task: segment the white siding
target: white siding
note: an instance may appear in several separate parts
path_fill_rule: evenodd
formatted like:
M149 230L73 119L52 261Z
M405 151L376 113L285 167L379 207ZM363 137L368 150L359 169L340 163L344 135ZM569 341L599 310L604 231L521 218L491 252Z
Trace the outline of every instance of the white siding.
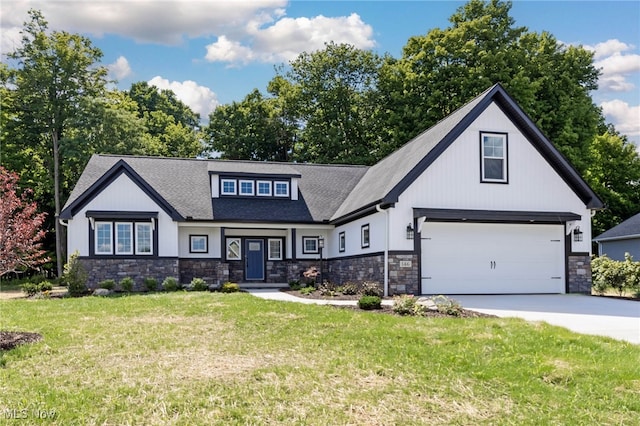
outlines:
M412 207L456 209L538 211L551 211L572 212L583 216L579 225L584 234L582 243L574 243L573 251L590 252L590 212L585 205L515 126L496 105L492 103L444 153L401 195L395 209L391 210L391 250L410 250L414 244L404 237L403 231L412 219ZM480 183L480 132L508 132L508 184Z
M216 227L179 226L179 257L184 258L220 258L221 254L220 234L220 228ZM208 253L190 253L190 235L204 235L208 236Z
M381 252L385 250L385 224L386 218L385 213L377 213L337 227L331 233L330 243L328 246L328 257L340 257L357 255L361 255L369 253ZM368 248L362 248L361 243L361 232L362 226L368 224L369 226L370 240L370 244ZM340 232L345 232L345 252L339 252L339 236Z
M139 211L158 212L158 221L156 229L159 233L158 244L158 256L178 256L178 231L177 224L143 191L131 180L124 173L108 186L75 215L74 219L69 221L68 230L68 254L78 250L81 256L89 256L89 221L85 213L92 210L103 211L125 211L132 212Z

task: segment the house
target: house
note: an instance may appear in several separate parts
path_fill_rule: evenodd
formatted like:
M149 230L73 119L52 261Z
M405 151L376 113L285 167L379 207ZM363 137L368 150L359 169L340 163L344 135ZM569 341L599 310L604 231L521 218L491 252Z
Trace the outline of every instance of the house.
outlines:
M598 245L598 254L607 256L612 259L621 261L625 260L625 253L629 253L635 261L640 261L640 212L612 228L597 236L594 240Z
M90 287L107 278L135 277L139 286L144 277L178 277L182 283L200 276L213 285L227 281L286 284L311 266L322 268L323 278L339 284L348 281L378 281L386 294L477 294L589 292L591 284L590 264L591 216L603 203L500 85L495 85L372 167L354 166L93 155L60 215L68 230L68 252L77 250L90 275Z

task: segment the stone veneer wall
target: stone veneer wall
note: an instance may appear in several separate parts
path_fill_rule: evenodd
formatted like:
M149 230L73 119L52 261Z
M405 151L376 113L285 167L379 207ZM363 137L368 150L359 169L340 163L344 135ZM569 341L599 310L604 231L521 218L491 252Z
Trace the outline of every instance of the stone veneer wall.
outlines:
M415 254L399 254L389 253L389 291L390 295L401 294L412 294L416 295L420 294L420 279L418 269L418 256Z
M591 261L589 254L569 254L568 259L568 293L591 293L592 284Z
M117 283L122 279L126 277L131 277L134 281L134 291L146 290L144 283L144 278L155 278L159 285L167 277L179 277L178 258L81 258L79 260L88 273L87 287L94 290L102 280L113 279Z
M179 259L179 279L182 284L187 284L191 282L193 278L202 278L208 285L220 285L225 282L229 281L229 264L218 259Z

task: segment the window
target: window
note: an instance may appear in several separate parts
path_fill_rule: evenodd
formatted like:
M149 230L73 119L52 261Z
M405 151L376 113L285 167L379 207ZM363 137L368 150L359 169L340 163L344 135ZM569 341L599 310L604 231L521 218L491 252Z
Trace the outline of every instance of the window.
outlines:
M221 193L224 195L236 195L237 193L236 184L236 180L234 179L221 179L221 189L222 189Z
M304 254L308 254L319 253L318 242L318 237L303 237L303 252Z
M268 239L268 260L282 260L282 239Z
M148 255L153 254L152 229L152 223L136 223L135 226L136 237L135 252L138 255Z
M208 253L208 235L190 235L190 253Z
M254 196L254 181L250 180L240 180L239 183L240 195Z
M126 223L116 222L116 254L133 254L133 228L132 223Z
M257 195L260 196L270 196L272 195L271 182L269 181L258 181L257 184Z
M95 222L95 254L112 254L112 222Z
M370 245L370 231L369 224L368 224L361 226L361 247L364 248L368 248Z
M276 181L275 183L274 181L274 195L278 197L288 197L289 195L289 182Z
M339 242L339 252L344 252L346 247L346 241L345 232L340 232L339 235L338 244Z
M507 183L507 134L489 133L481 133L481 155L482 159L481 166L481 182L487 182Z
M226 238L226 260L241 260L241 242L240 238Z

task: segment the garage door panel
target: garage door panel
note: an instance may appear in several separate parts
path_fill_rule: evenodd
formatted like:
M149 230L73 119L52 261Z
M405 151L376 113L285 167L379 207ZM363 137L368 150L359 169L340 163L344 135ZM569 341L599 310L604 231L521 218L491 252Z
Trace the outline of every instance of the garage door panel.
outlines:
M422 230L422 293L427 294L480 294L525 293L564 293L564 238L562 225L494 224L464 223L425 223Z

